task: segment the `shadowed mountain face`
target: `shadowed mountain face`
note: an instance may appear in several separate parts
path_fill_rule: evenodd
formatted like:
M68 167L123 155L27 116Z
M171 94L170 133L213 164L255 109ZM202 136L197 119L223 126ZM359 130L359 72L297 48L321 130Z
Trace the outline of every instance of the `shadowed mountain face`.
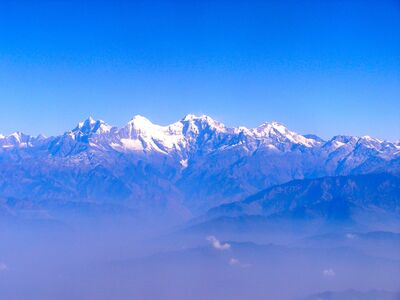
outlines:
M336 175L362 174L385 171L395 173L399 171L400 145L367 137L337 136L326 142L313 135L303 136L289 130L278 122L266 123L256 128L229 128L207 116L189 115L179 121L167 126L159 126L140 116L135 116L125 127L117 128L91 118L81 123L71 131L56 137L33 137L19 133L0 137L0 197L4 199L19 199L36 203L77 201L102 204L107 203L138 209L150 207L154 210L169 211L180 216L201 213L216 205L242 199L262 189L296 179ZM318 190L310 185L308 193L317 195ZM264 205L262 211L273 212L275 208Z
M204 216L197 220L202 225L195 225L200 227L209 225L216 227L219 223L223 227L240 226L247 227L254 223L257 228L276 227L284 229L276 224L304 224L308 226L321 228L326 227L344 226L374 230L378 230L388 226L393 229L399 226L400 206L400 176L384 173L382 174L352 175L348 176L327 177L312 179L296 180L264 190L241 201L222 205L212 209Z
M399 209L400 205L400 177L390 174L385 173L381 174L355 175L348 176L326 177L314 179L295 180L285 184L275 186L260 192L245 199L246 200L220 206L211 210L209 214L217 214L219 213L271 215L289 211L294 213L309 209L311 213L314 208L319 208L332 213L332 218L347 217L348 210L343 208L347 206L350 210L352 207L367 208L385 211L390 211L394 213L400 213ZM339 211L343 211L343 216L334 214Z

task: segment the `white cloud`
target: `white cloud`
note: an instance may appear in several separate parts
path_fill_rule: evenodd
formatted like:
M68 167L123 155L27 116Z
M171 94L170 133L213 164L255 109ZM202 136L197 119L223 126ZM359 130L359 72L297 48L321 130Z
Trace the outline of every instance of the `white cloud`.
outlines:
M231 245L227 243L222 243L214 236L208 236L206 239L209 241L214 249L221 250L221 251L230 249L231 247Z
M252 266L249 264L245 264L241 263L238 259L234 258L230 258L229 263L229 265L234 266L243 267L241 268L246 268Z
M322 276L331 277L332 277L336 275L336 274L333 269L326 269L324 270L323 270L322 274L324 275Z
M347 239L355 239L357 236L356 235L351 233L347 233L346 236Z

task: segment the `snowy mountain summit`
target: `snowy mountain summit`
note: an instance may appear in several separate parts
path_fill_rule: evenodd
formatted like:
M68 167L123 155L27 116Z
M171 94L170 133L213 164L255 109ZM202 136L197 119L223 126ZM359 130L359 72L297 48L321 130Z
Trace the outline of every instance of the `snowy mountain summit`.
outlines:
M135 115L125 126L118 128L91 117L81 122L73 129L61 135L47 138L43 136L34 137L17 132L8 136L0 135L0 198L34 199L46 201L71 200L106 202L124 201L127 205L149 203L154 200L171 205L182 205L192 210L203 210L219 204L236 200L265 188L295 179L310 178L331 175L361 174L379 172L398 172L400 168L400 144L368 137L336 136L326 141L314 135L302 135L290 130L278 122L265 123L255 128L238 127L232 129L206 115L197 116L190 114L176 122L165 126L156 125L143 116Z
M146 118L139 115L134 116L124 127L120 128L113 127L101 120L95 120L91 117L81 122L72 130L61 136L49 138L48 141L74 141L84 143L93 146L100 144L102 149L106 146L117 151L141 151L145 152L154 151L166 154L172 152L194 149L195 145L200 146L199 142L205 143L210 142L214 139L224 139L224 143L213 145L217 148L239 143L249 139L267 145L290 143L310 147L318 145L320 141L312 138L308 138L291 131L278 122L265 123L256 128L248 128L244 127L230 128L206 115L198 116L189 114L180 120L172 124L165 126L156 125ZM35 147L36 143L27 143L28 139L35 142L35 138L21 133L15 133L7 137L0 135L1 147Z

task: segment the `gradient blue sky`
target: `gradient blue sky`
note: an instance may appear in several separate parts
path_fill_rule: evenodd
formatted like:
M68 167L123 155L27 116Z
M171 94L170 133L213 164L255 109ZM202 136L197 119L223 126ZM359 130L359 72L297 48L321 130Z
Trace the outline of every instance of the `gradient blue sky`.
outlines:
M276 120L301 133L315 133L327 138L336 134L370 135L391 140L400 140L400 0L324 1L112 1L15 1L1 0L0 8L0 133L7 134L17 130L32 134L58 134L74 127L76 123L90 115L118 126L123 125L135 114L142 114L156 123L166 124L177 120L188 113L207 114L231 126L242 125L253 127L265 121Z

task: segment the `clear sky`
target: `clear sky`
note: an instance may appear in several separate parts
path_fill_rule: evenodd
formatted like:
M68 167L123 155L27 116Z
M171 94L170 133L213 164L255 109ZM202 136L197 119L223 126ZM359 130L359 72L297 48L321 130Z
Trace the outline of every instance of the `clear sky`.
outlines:
M266 121L276 120L301 133L315 133L327 138L337 134L369 135L392 140L400 140L400 0L266 1L209 1L205 0L191 1L81 1L40 1L0 0L0 133L7 134L17 130L32 134L43 133L47 135L59 134L75 126L77 122L90 115L121 127L135 114L144 115L155 123L166 124L177 120L188 113L207 114L231 126L241 125L252 127Z

